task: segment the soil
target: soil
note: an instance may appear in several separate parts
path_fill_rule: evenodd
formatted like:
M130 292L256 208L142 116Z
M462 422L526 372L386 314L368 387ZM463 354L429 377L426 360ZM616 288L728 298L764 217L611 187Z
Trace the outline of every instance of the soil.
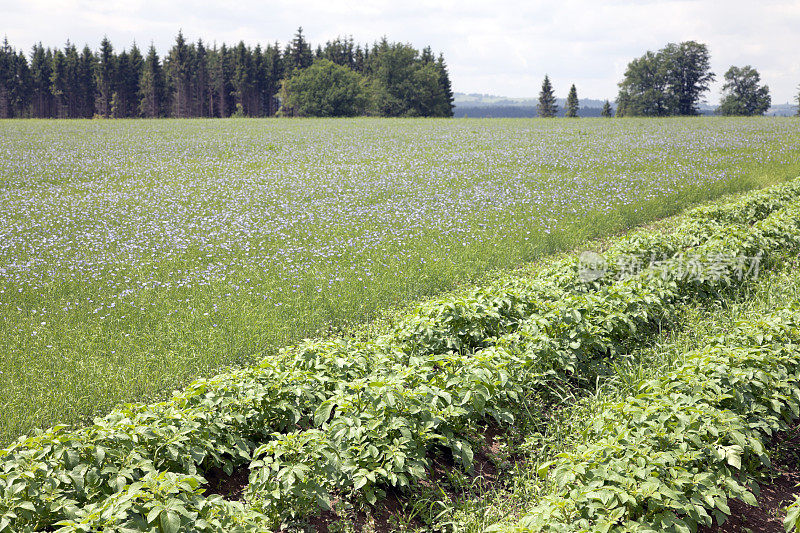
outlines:
M241 501L243 492L249 481L249 476L250 472L247 465L241 465L233 470L231 475L226 474L220 467L214 467L207 471L204 476L208 482L206 489L206 494L210 495L214 494L222 496L224 499L232 501Z
M758 506L750 506L738 500L729 500L731 515L724 524L700 528L698 533L737 533L741 532L766 533L786 533L782 522L785 515L784 508L795 500L800 491L798 487L800 483L800 425L787 432L779 434L773 441L769 449L776 450L772 470L758 484L760 489L757 498Z

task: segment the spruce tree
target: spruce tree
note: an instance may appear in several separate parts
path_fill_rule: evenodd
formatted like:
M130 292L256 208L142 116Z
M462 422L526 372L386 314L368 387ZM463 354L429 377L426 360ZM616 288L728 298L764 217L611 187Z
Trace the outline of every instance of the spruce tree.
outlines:
M85 45L79 59L78 68L78 78L79 90L81 94L80 103L80 116L84 118L92 118L95 112L96 85L94 76L96 61L96 57L89 47Z
M568 95L566 102L566 117L571 118L577 118L579 109L579 102L575 85L573 84L570 89Z
M32 79L27 59L23 51L20 50L17 56L15 66L16 78L12 93L12 103L14 116L21 117L26 117L30 116L30 109L32 86Z
M193 50L189 47L181 31L179 31L174 45L170 51L165 61L165 70L170 89L173 95L172 108L172 116L181 118L189 116L190 108L190 85L192 65L192 55Z
M13 51L6 38L0 51L0 118L10 118L13 116L12 107L12 94L15 77L15 68L16 52Z
M192 94L191 98L192 104L192 108L191 112L192 116L206 117L213 116L213 107L210 96L211 88L209 68L209 53L202 40L198 39L194 54L195 58L191 79Z
M601 116L607 118L613 117L612 116L612 109L609 101L605 100L603 107L601 111Z
M68 41L64 51L65 65L66 96L67 112L68 118L78 118L82 116L81 109L82 94L80 82L80 59L77 48Z
M537 110L539 117L546 118L551 118L556 116L558 112L558 108L551 83L547 74L543 82L539 97L539 100Z
M268 116L274 115L278 109L278 105L276 97L280 87L280 82L284 74L284 64L280 49L280 45L277 42L273 45L268 45L264 53L265 59L265 64L264 69L266 73L265 85L266 101L266 107L265 111Z
M50 89L56 104L56 114L57 118L67 118L67 103L68 93L67 86L66 63L65 56L61 50L55 50L53 57L52 69L50 77L51 84Z
M286 75L289 77L294 69L303 69L308 67L312 64L314 57L310 46L304 38L302 27L299 27L290 45L288 46L284 55L285 61L285 67Z
M32 94L33 108L33 115L37 118L46 118L51 117L52 104L53 98L50 88L51 82L50 78L52 65L51 61L52 57L51 53L43 47L41 43L34 45L31 57Z
M252 67L253 69L251 50L241 40L236 47L232 49L233 55L233 75L232 82L234 90L235 103L237 110L241 108L241 113L247 116L252 116L251 103L254 79L251 75Z
M442 90L444 101L441 108L442 110L441 116L448 117L452 117L454 108L454 96L451 83L444 58L444 56L440 53L436 65L439 76L439 82Z
M101 46L96 67L96 83L98 94L96 101L97 111L102 117L107 118L111 117L111 106L113 95L113 85L115 73L115 64L116 60L111 42L106 35L101 42Z
M156 49L152 43L146 57L139 84L139 112L141 116L148 118L155 118L163 116L166 102L164 73Z

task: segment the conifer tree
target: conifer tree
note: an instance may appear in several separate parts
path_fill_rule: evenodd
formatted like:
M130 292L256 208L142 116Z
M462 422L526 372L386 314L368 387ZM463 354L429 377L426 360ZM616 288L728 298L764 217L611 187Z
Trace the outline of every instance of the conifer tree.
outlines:
M107 36L102 39L96 70L96 84L98 93L96 101L97 111L102 117L107 118L111 117L112 109L113 88L115 73L115 58L112 45Z
M0 118L10 118L13 116L12 105L12 95L16 76L15 72L16 54L12 49L6 37L0 50Z
M165 107L165 82L163 70L156 50L153 44L151 44L146 58L144 64L140 80L139 95L139 112L141 116L148 118L156 118L164 115Z
M32 90L33 112L34 117L41 118L51 117L53 96L50 89L51 65L52 55L39 43L33 46L31 57L31 84Z
M254 81L251 77L252 67L253 69L251 51L241 40L233 50L233 75L232 82L234 89L235 104L237 109L247 116L252 116L251 105Z
M27 59L24 53L20 50L16 58L15 71L16 75L12 93L12 109L15 117L25 117L30 116L30 109L32 85L32 79Z
M70 118L77 118L81 116L81 103L82 97L79 74L79 66L80 60L76 46L68 41L64 51L65 67L66 99L67 111L66 115Z
M266 103L265 111L268 117L274 115L278 110L278 104L276 96L280 88L280 82L284 75L284 65L280 50L280 46L277 42L272 45L268 45L264 54L265 85Z
M429 46L419 50L409 45L384 39L369 46L355 45L352 37L335 39L317 48L317 60L300 27L284 54L278 44L252 48L241 43L231 49L224 44L207 49L201 40L189 44L179 31L174 45L162 61L152 45L145 59L136 45L117 53L109 39L104 37L96 54L86 45L81 52L69 40L63 50L46 48L40 42L31 49L29 64L26 53L15 51L6 40L0 48L0 117L24 116L77 118L86 117L230 116L235 109L252 116L274 115L279 107L276 97L282 80L293 77L295 70L305 70L315 62L325 60L357 74L370 106L363 111L390 116L453 116L453 92L446 64L441 53L437 58ZM319 74L328 71L321 68L314 71ZM319 80L308 80L316 87Z
M291 75L293 69L304 69L311 65L313 61L313 54L310 46L306 41L303 35L302 27L299 27L290 45L288 46L284 55L285 63L284 67L287 76Z
M537 110L539 117L546 118L551 118L556 116L558 112L558 108L551 83L547 74L543 82L539 97L539 100Z
M613 117L612 116L612 110L610 102L607 100L605 100L603 107L601 111L601 116L607 118Z
M181 31L178 32L174 46L170 51L165 62L165 70L170 90L173 98L172 103L172 116L181 118L189 116L190 106L190 87L192 60L191 55L191 51Z
M209 52L203 43L202 39L198 39L197 45L194 48L194 67L192 71L190 83L191 89L190 102L191 100L191 110L190 114L193 116L206 117L213 116L213 107L210 96L211 88L209 66Z
M66 62L64 54L61 50L55 50L53 57L52 69L50 77L51 84L50 89L55 100L56 108L56 114L57 118L67 118L67 101L68 95L66 69Z
M95 112L96 85L94 71L95 73L96 57L87 44L83 49L78 64L78 82L79 90L81 94L79 115L84 118L92 118Z
M573 84L570 89L568 95L566 102L566 117L571 118L577 118L579 109L579 102L575 85Z
M445 61L444 56L440 53L436 64L439 75L439 80L443 95L443 100L441 108L443 110L439 116L448 117L452 117L454 108L454 96Z

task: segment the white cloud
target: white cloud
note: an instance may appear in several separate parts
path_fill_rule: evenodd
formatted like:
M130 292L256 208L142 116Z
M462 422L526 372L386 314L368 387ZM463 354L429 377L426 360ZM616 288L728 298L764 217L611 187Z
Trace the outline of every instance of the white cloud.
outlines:
M141 0L0 0L1 28L14 46L27 49L39 40L50 46L60 46L67 40L96 47L106 33L117 48L128 47L133 40L145 45L153 41L162 52L168 49L180 28L188 39L233 43L242 40L250 44L289 40L299 24L314 44L342 35L351 35L360 42L371 42L383 36L443 52L449 64L455 90L498 94L519 97L536 95L544 73L550 74L558 93L564 96L569 85L575 82L582 97L613 98L628 61L649 49L655 50L667 43L691 39L709 44L718 81L707 96L710 101L718 101L722 76L729 66L751 64L760 71L765 82L770 85L776 104L795 97L800 79L800 60L794 52L800 47L800 2L771 0L756 2L745 0L594 1L590 0L534 1L390 1L308 0L300 3L292 0L212 2L208 0L157 2Z

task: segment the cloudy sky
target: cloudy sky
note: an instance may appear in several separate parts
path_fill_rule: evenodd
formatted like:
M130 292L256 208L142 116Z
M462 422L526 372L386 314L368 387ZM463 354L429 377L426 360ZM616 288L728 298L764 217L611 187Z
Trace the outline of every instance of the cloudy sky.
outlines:
M180 28L188 39L233 43L243 40L247 43L287 42L300 24L313 45L341 35L351 35L359 42L370 42L383 36L422 47L428 44L446 56L455 91L519 97L536 97L545 72L552 77L558 95L564 97L571 82L577 85L579 96L612 100L628 61L648 50L655 50L672 41L695 40L708 44L718 81L706 97L710 103L718 102L721 76L730 65L754 65L771 88L774 104L794 100L800 80L800 0L656 0L460 1L413 0L391 1L361 0L236 0L232 1L184 0L0 0L0 34L5 34L14 47L28 49L38 40L49 46L61 46L67 39L96 48L105 33L119 49L135 41L145 47L152 41L160 51L166 51Z

